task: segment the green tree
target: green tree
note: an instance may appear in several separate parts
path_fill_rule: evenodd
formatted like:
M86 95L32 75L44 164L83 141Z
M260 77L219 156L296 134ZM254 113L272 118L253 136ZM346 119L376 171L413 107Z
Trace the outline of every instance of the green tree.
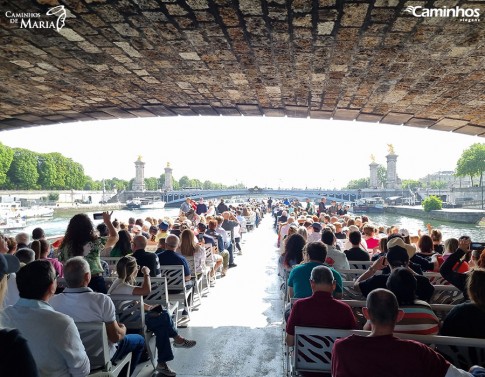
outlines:
M188 176L182 176L179 180L179 184L181 188L187 187L191 187L191 181Z
M409 179L405 179L407 180L402 180L402 188L404 189L408 189L414 190L422 187L422 182L421 182L417 180Z
M27 149L15 148L14 151L14 157L7 173L10 183L11 189L19 189L30 190L38 188L37 181L38 183L39 174L37 169L38 161L38 154Z
M2 186L6 183L7 179L7 172L8 172L14 157L14 150L8 146L4 145L0 142L0 186Z
M429 183L429 187L432 189L445 189L447 187L447 183L443 181L438 181L434 180Z
M442 201L439 197L432 195L423 200L422 205L425 212L429 212L432 210L441 210L442 208Z
M213 188L213 185L211 181L207 180L203 182L202 187L203 189L208 190L209 190Z
M155 177L151 177L149 178L145 178L144 182L145 184L145 189L147 190L154 191L158 189L158 179Z
M48 198L49 201L51 201L55 202L59 200L59 193L49 193Z
M473 187L473 177L478 176L479 178L479 186L483 186L483 173L485 170L485 144L481 143L475 143L465 150L463 152L457 163L456 170L456 176L461 177L470 176Z
M348 183L346 188L349 189L359 189L368 188L370 184L370 179L368 178L359 178L361 179L352 180Z
M57 169L55 157L50 154L40 154L38 161L39 183L41 189L55 189L57 184Z
M377 168L377 176L378 184L379 186L383 186L385 187L387 180L387 170L385 166L381 165L380 164Z

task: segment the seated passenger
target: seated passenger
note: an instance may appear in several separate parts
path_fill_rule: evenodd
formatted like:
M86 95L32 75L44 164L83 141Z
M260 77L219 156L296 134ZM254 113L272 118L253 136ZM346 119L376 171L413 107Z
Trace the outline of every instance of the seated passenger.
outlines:
M389 290L395 294L399 305L399 309L403 312L403 317L395 326L394 332L398 333L402 333L426 335L434 335L438 334L439 326L439 319L433 311L428 303L420 300L416 300L416 295L417 281L413 272L406 268L401 267L393 270L389 276L386 285Z
M370 266L368 270L361 275L354 283L354 289L358 290L365 296L375 289L380 288L385 288L390 273L384 273L379 275L375 275L378 270L382 270L389 266L391 270L401 267L408 267L409 259L407 248L411 247L411 245L405 244L401 237L394 237L389 240L387 244L388 250L387 255L379 258ZM427 277L415 274L415 278L417 279L417 285L416 294L418 299L429 302L434 292L434 288Z
M190 348L196 346L196 341L183 338L178 333L170 315L165 309L160 312L147 310L145 316L145 321L147 328L154 332L156 336L156 342L158 363L156 371L165 376L176 376L176 373L167 365L167 361L173 360L174 358L170 342L170 338L174 338L173 347ZM114 295L118 294L125 295L148 295L151 291L150 271L146 266L140 269L142 271L144 279L142 286L135 286L134 284L138 269L135 257L129 256L125 256L120 259L117 264L117 271L118 277L110 288L108 293ZM169 237L166 241L169 242Z
M38 368L40 376L46 377L57 376L87 376L90 371L90 362L81 340L76 326L72 318L64 314L55 311L48 303L49 299L54 295L57 285L56 273L51 263L46 260L38 260L30 263L20 269L16 277L20 298L16 304L8 307L3 310L1 319L2 325L18 329L23 337L27 339L28 344Z
M372 331L369 336L352 335L346 338L336 340L332 353L332 377L339 377L357 376L362 377L388 376L397 377L432 377L448 377L469 376L471 375L457 368L451 364L442 356L424 344L411 340L400 339L393 336L393 332L395 325L404 314L399 310L397 300L393 293L385 289L379 289L370 293L367 299L367 307L363 309L364 316L371 322Z
M346 256L349 261L370 261L370 257L368 252L360 247L361 239L362 237L360 231L354 231L349 234L349 240L352 245L350 249L344 251Z
M322 241L327 247L327 256L325 261L327 265L337 269L350 269L349 263L347 258L344 252L337 249L335 245L336 245L336 238L334 234L331 230L325 230L322 235Z
M445 319L439 335L485 339L485 269L477 269L472 271L468 274L467 285L467 291L470 302L457 305L451 310Z
M106 325L106 329L109 342L109 350L112 363L123 358L132 351L131 372L132 374L139 361L145 346L144 338L140 335L136 334L126 334L126 327L122 324L116 321L115 305L107 295L101 293L93 292L88 286L91 276L89 265L86 260L81 257L74 257L67 261L65 267L65 278L67 286L62 293L51 298L49 302L54 309L71 317L76 322L104 322Z
M288 346L293 346L294 342L295 326L300 326L341 329L357 329L356 320L350 307L346 304L333 298L332 295L336 287L336 282L330 268L321 265L313 268L311 272L310 281L311 288L313 293L311 297L301 299L296 301L293 306L286 327L286 342Z

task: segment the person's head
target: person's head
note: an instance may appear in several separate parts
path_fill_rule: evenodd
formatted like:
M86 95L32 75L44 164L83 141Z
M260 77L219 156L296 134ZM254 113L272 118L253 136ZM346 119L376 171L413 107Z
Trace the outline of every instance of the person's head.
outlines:
M388 238L387 247L389 250L394 246L399 246L403 248L407 251L410 260L415 254L416 252L416 247L417 246L406 243L403 239L403 237L398 234L391 234L386 238Z
M363 234L368 237L373 237L375 232L375 228L374 225L367 223L363 226Z
M170 225L167 221L163 221L159 223L158 228L159 228L161 232L165 232L169 230Z
M314 232L316 233L321 232L322 228L322 226L320 222L315 222L311 224L313 231Z
M118 277L123 281L130 284L134 282L138 271L138 266L135 258L130 255L126 255L128 256L121 257L116 265L116 269Z
M332 271L328 267L324 266L317 266L312 269L310 279L310 284L313 292L322 291L331 293L335 290L336 284Z
M117 230L120 230L120 223L118 219L114 219L112 222L113 227Z
M315 241L317 242L311 242L307 244L306 245L304 249L304 255L307 255L308 260L318 261L324 263L327 255L327 247L324 243L320 241Z
M135 221L135 225L137 225L141 228L143 227L144 221L142 218L137 218Z
M130 217L128 220L128 224L130 225L134 225L135 223L135 219L134 217Z
M297 234L300 234L305 240L306 241L308 237L308 233L307 229L303 226L299 226L297 230Z
M336 239L334 233L330 230L325 230L322 234L322 235L321 239L323 243L329 246L333 246L336 241Z
M158 248L164 250L165 250L166 246L165 247L166 240L167 239L163 237L159 239L158 244Z
M388 239L387 237L381 237L379 241L379 249L381 252L382 253L387 253L388 251L387 245Z
M189 229L186 229L182 231L180 238L180 251L182 255L189 256L193 256L196 250L197 244L195 241L195 237L193 231Z
M130 233L125 229L123 229L118 232L118 240L115 246L118 248L123 255L131 253L131 247L132 237Z
M62 248L66 246L72 251L73 256L82 256L84 252L84 245L89 242L95 240L94 228L93 224L87 214L81 213L82 214L77 214L72 217L67 227L65 235L60 247Z
M17 250L17 243L14 237L7 237L6 240L7 247L8 249L7 253L10 254L14 254Z
M421 236L418 242L418 249L419 247L421 253L425 253L428 254L433 252L433 242L430 236L425 234Z
M19 292L21 298L47 301L55 293L57 285L56 281L57 279L56 273L50 261L40 259L27 264L19 270L16 276L16 281Z
M28 234L24 232L21 232L16 235L15 239L17 243L17 244L22 245L27 245L29 242L29 236Z
M167 236L165 243L166 250L176 250L179 244L179 237L175 236L177 235L169 234L171 235Z
M4 300L7 290L8 274L17 272L20 267L20 263L18 259L14 255L6 254L0 254L0 312L3 307Z
M34 261L35 259L35 251L30 248L25 247L18 250L17 251L15 255L19 260L22 264L26 265Z
M359 246L362 238L361 233L358 231L352 231L354 232L350 232L348 237L350 242L352 245L353 246Z
M399 305L409 305L413 304L416 298L417 281L412 272L407 269L408 268L400 267L393 270L392 271L387 280L386 286L396 297Z
M485 269L479 268L471 271L468 276L467 281L467 291L471 301L480 308L485 311Z
M305 245L306 241L300 234L295 233L287 237L285 241L285 254L284 263L286 266L290 266L290 262L298 264L303 260L303 249Z
M37 240L45 238L45 234L43 229L39 227L35 228L34 228L32 232L32 238L33 240Z
M386 255L389 265L391 269L401 267L407 267L409 260L409 256L405 248L401 246L392 244L388 241L388 251ZM401 238L401 241L404 245L404 240L403 242Z
M96 227L96 229L101 237L107 237L109 233L109 231L107 225L104 223L99 223Z
M35 259L45 259L47 256L49 252L50 246L48 242L44 239L38 239L40 240L36 240L32 241L31 246L35 253Z
M73 257L66 262L63 272L66 283L69 288L76 288L85 287L89 284L91 277L90 268L88 262L82 257Z
M217 220L213 219L211 219L210 221L209 219L208 225L208 229L212 231L216 230L218 226L218 224Z
M371 323L373 327L384 328L389 329L391 334L396 323L403 318L403 312L399 310L398 302L394 294L387 289L379 288L370 292L366 300L366 307L362 309L364 315Z
M142 249L145 249L147 244L147 239L142 235L137 235L133 237L133 245L132 250L134 251Z
M442 234L440 230L436 229L432 229L430 236L434 244L439 244L442 240Z
M448 238L450 239L446 239L444 243L444 252L449 254L453 253L458 249L459 243L458 239L454 238Z

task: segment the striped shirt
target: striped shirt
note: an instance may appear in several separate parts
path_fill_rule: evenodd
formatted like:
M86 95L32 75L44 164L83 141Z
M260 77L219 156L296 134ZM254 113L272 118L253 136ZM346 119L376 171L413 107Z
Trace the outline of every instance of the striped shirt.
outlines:
M424 301L416 300L413 305L403 305L398 308L404 312L404 316L402 320L397 323L394 329L394 333L403 333L425 335L436 335L439 331L439 319L428 304Z

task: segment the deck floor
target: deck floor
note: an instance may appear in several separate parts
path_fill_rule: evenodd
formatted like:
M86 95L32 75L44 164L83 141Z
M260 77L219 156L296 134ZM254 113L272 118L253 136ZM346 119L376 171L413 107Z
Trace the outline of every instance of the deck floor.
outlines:
M277 274L277 262L278 254L275 243L276 236L272 228L273 218L266 214L259 228L243 236L243 255L236 258L237 267L229 270L227 276L218 280L216 285L203 300L199 308L191 313L191 319L187 328L180 328L179 333L184 337L197 340L197 346L191 349L174 349L175 359L168 363L178 376L188 377L205 376L209 377L236 376L246 377L283 376L282 305ZM149 362L140 369L138 377L157 376Z

